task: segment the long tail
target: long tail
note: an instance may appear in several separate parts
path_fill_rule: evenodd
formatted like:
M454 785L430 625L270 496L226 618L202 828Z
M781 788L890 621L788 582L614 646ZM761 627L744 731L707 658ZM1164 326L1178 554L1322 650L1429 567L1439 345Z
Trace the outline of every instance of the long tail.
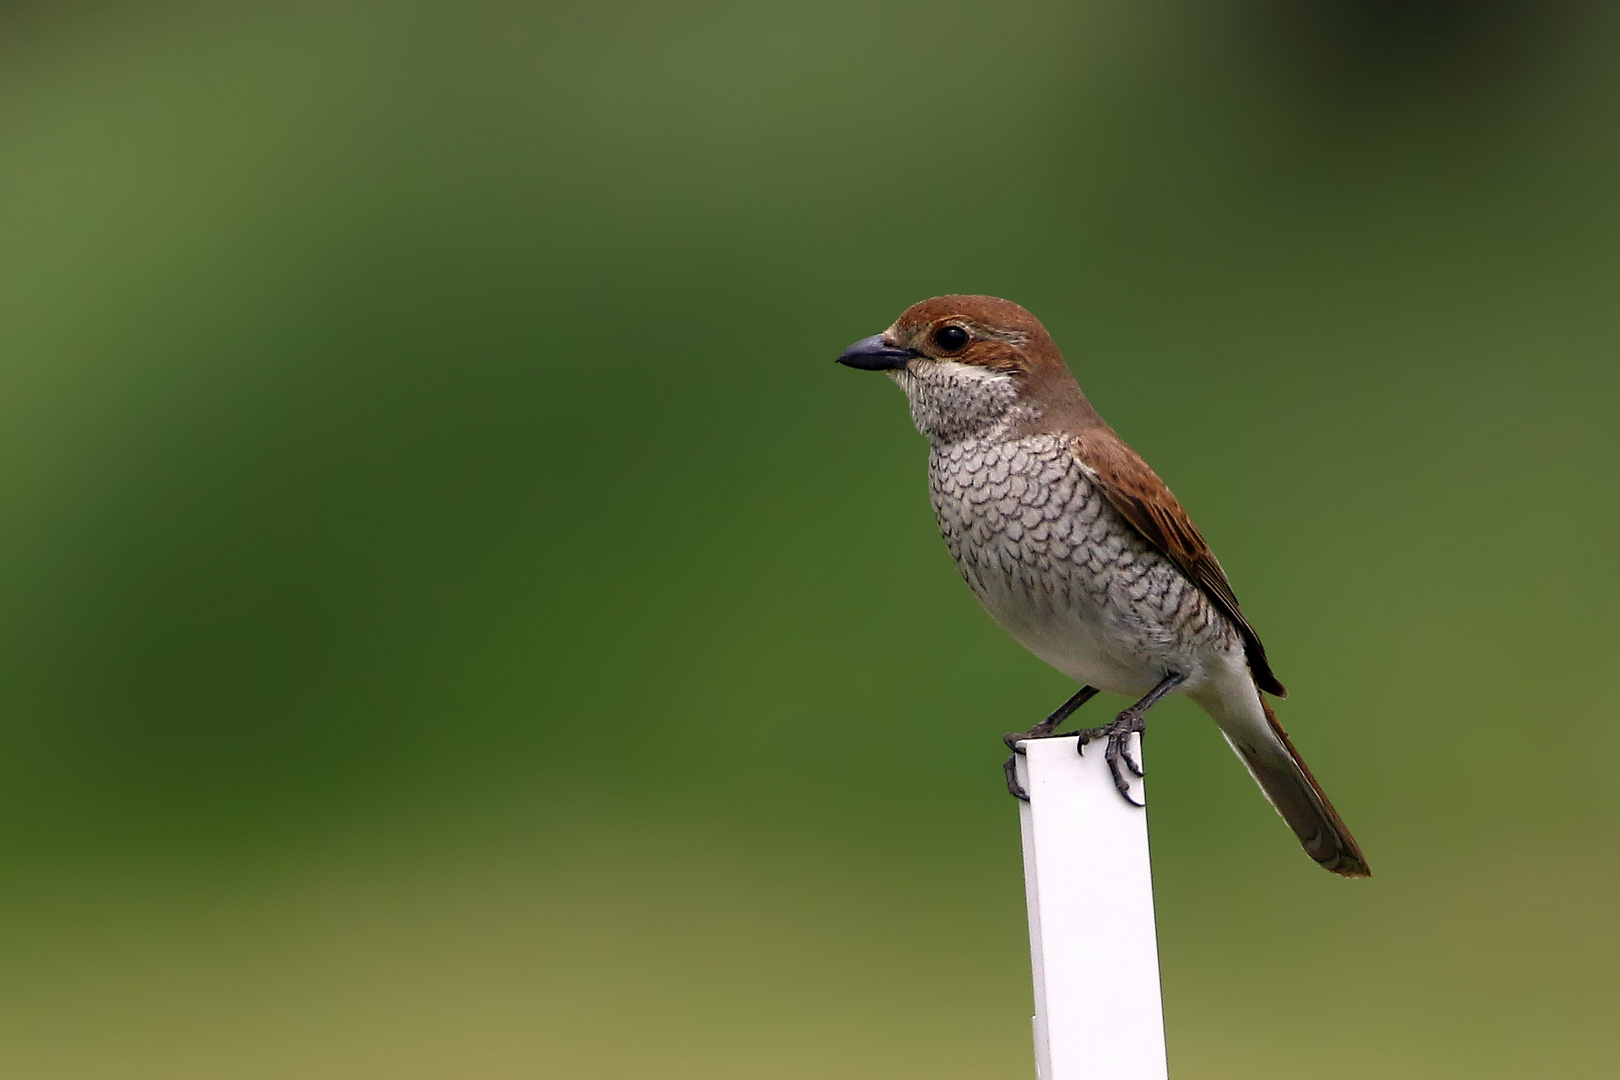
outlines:
M1259 786L1301 842L1307 854L1325 869L1347 877L1368 877L1371 873L1358 845L1287 736L1268 704L1256 694L1267 724L1221 725L1228 741Z

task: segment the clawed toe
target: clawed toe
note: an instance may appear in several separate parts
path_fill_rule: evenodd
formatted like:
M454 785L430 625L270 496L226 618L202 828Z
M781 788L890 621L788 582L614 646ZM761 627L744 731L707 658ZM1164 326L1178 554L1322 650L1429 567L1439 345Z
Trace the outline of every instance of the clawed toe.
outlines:
M1122 797L1134 806L1145 806L1132 798L1130 792L1131 778L1142 778L1145 774L1141 763L1132 757L1130 750L1130 736L1144 732L1145 724L1142 715L1133 708L1121 713L1109 724L1079 732L1078 752L1083 755L1087 742L1101 740L1105 742L1105 758L1115 787Z
M1016 766L1017 750L1004 761L1004 772L1009 793L1019 800L1026 802L1030 801L1028 793L1018 781L1016 774Z
M1001 739L1012 753L1004 763L1004 772L1009 793L1023 801L1029 801L1029 794L1016 780L1016 757L1023 752L1017 745L1022 740L1062 737L1056 730L1075 710L1099 692L1093 687L1083 686L1062 705L1039 724L1027 731L1005 733Z
M1131 805L1139 807L1145 806L1145 802L1137 802L1130 794L1130 779L1126 776L1127 770L1139 777L1143 775L1129 756L1128 747L1129 733L1123 733L1109 737L1105 755L1116 790Z
M1119 750L1119 756L1126 769L1136 778L1142 778L1146 775L1140 761L1132 757L1130 744L1129 735L1119 736L1120 745Z

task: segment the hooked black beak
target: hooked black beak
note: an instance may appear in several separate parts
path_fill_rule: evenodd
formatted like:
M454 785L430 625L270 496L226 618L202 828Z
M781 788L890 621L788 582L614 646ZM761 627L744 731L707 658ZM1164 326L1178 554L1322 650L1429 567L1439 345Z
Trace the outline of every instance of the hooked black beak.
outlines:
M863 370L892 370L904 368L909 360L923 355L915 350L890 346L880 333L861 340L848 347L836 359L837 363Z

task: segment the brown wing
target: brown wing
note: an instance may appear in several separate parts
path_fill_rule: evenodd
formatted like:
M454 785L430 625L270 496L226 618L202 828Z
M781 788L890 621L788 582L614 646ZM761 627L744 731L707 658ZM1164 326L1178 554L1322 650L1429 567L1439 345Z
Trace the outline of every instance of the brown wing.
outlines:
M1260 638L1241 613L1237 600L1218 561L1180 504L1153 470L1111 430L1090 430L1076 436L1076 449L1081 461L1095 471L1098 485L1110 504L1211 599L1238 629L1244 641L1246 658L1258 688L1279 697L1286 697L1286 690L1270 669Z

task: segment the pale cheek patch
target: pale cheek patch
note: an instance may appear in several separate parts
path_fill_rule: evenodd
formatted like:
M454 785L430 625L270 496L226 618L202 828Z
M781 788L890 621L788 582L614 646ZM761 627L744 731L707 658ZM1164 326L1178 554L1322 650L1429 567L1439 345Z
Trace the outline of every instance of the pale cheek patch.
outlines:
M994 371L980 366L966 364L954 361L932 361L929 366L931 375L963 383L977 383L986 385L1007 384L1011 383L1012 377L1009 373Z

